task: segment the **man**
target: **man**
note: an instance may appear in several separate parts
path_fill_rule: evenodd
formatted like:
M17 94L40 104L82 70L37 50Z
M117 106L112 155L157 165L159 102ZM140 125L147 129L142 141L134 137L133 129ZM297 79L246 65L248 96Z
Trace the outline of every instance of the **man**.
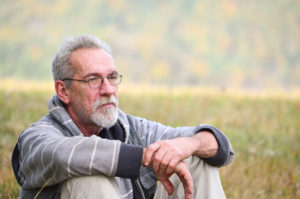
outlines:
M71 38L63 43L52 63L52 70L55 83L56 94L49 102L49 114L21 133L13 153L12 160L13 169L18 182L21 186L20 198L120 198L124 199L157 198L167 198L169 194L174 198L225 198L222 188L217 167L225 165L232 161L234 152L227 138L217 129L209 125L199 125L195 127L183 127L173 128L141 118L126 114L118 109L118 86L121 82L122 77L118 72L109 46L94 36L86 35L81 35Z

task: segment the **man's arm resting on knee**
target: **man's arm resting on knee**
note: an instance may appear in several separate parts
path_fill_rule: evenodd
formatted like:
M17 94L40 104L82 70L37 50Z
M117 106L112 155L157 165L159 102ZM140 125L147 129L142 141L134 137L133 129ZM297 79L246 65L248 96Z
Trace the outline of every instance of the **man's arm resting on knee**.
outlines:
M211 129L205 128L191 137L182 137L169 140L162 140L152 144L147 147L144 151L143 165L148 166L152 163L153 169L157 172L163 172L172 173L176 165L181 161L193 155L197 156L201 158L208 163L214 166L222 166L226 161L231 152L229 148L229 144L227 139L222 133L218 131L212 132Z
M185 137L177 138L169 140L162 140L148 146L144 151L144 155L142 164L145 166L149 166L151 164L155 172L165 173L168 174L172 173L178 163L192 155L194 155L205 158L209 158L214 156L217 152L218 148L218 144L215 138L211 133L207 132L202 132L190 137Z

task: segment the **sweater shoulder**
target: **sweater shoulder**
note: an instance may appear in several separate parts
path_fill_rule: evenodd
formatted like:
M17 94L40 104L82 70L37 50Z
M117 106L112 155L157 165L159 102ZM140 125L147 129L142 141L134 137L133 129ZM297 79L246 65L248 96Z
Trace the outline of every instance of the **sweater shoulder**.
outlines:
M57 122L51 115L47 115L42 118L34 123L33 123L19 135L19 140L23 138L22 137L32 134L36 132L47 132L45 133L51 132L64 135L63 134L64 129L62 125Z

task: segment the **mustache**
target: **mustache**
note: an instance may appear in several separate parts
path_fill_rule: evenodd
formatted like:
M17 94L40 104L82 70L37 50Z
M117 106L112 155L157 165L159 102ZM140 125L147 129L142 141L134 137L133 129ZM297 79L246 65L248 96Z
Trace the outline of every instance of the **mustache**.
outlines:
M118 107L118 101L116 99L113 95L108 96L110 97L101 97L96 100L93 105L94 110L96 110L99 106L104 105L110 103L111 103L116 107Z

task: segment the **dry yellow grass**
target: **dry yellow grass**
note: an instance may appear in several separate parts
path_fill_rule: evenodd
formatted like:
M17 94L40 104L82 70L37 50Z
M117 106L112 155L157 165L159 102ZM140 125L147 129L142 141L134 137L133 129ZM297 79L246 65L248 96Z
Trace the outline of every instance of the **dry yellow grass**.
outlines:
M236 158L232 164L220 169L223 185L228 198L238 198L249 199L258 198L262 199L273 198L300 198L300 100L298 91L291 93L275 92L250 94L239 91L221 91L217 89L193 88L159 88L143 86L135 87L131 85L121 84L120 89L120 106L125 112L155 120L172 126L195 125L199 123L209 123L221 129L230 139L236 151ZM19 189L10 168L10 157L13 146L19 133L31 123L37 120L48 112L47 107L48 100L54 93L51 82L23 82L18 80L18 84L10 82L14 80L1 81L0 93L0 198L17 198Z

